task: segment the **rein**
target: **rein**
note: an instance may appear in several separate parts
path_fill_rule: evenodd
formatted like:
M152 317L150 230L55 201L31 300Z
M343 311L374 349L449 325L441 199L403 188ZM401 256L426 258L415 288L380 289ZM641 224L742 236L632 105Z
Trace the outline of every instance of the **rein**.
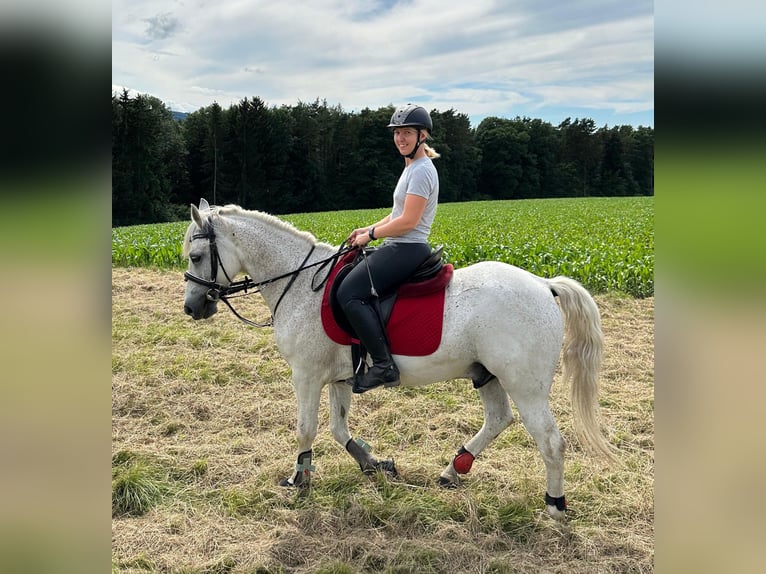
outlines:
M268 327L273 326L276 312L281 302L296 280L300 272L313 267L321 266L315 273L312 279L312 290L317 291L325 284L335 263L340 257L356 248L345 246L345 241L339 246L338 251L329 257L308 265L308 261L315 249L314 244L299 267L293 271L259 282L255 282L247 276L241 280L233 281L225 269L218 252L214 230L210 224L201 233L193 234L191 239L208 239L210 247L211 265L211 280L206 280L187 271L183 274L185 281L190 281L209 288L206 294L207 299L214 302L223 301L236 317L246 324L256 327ZM244 317L237 312L229 301L232 296L241 293L248 294L260 292L262 287L289 277L290 279L280 296L269 320L264 323L257 323ZM331 262L333 262L324 278L318 285L314 284L318 273ZM230 284L224 285L217 282L217 271L219 266Z

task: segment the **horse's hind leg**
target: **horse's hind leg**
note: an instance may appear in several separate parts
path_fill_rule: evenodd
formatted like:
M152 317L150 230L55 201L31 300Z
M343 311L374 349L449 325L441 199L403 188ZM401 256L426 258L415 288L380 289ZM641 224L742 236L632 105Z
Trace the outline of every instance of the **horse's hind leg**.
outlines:
M514 401L518 409L522 422L534 439L546 467L547 490L545 500L548 513L555 518L564 518L566 507L563 486L563 475L565 444L557 425L550 411L547 398L543 396L530 397L526 396L514 396Z
M477 390L484 405L484 423L480 430L463 446L455 457L441 474L439 482L443 486L453 486L459 484L458 474L466 474L470 469L474 458L480 454L498 435L510 425L514 418L507 393L502 387L497 379L493 378Z

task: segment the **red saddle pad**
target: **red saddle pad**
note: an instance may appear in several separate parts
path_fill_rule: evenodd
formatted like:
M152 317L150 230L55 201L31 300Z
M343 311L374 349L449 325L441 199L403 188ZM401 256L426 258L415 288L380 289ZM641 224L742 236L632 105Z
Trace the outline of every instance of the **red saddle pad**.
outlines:
M444 311L445 289L452 277L454 269L451 264L445 264L436 276L428 280L416 283L406 283L398 290L396 300L387 325L387 333L389 338L391 352L398 355L413 356L423 356L431 354L439 347L441 341ZM344 345L349 345L356 341L348 333L339 326L335 320L329 299L331 287L337 274L343 266L353 259L353 253L341 259L330 273L324 292L321 307L321 320L326 333L334 342Z

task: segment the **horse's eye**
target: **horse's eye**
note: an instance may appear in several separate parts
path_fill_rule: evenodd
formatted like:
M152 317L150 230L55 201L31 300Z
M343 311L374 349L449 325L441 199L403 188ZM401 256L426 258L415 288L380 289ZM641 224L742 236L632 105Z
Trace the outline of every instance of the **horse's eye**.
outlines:
M190 259L192 263L197 264L201 260L201 256L197 255L190 255Z

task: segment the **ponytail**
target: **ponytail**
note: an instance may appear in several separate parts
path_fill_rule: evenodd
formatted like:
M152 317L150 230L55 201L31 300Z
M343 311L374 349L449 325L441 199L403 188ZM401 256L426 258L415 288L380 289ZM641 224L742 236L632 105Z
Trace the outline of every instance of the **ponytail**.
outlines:
M427 144L423 143L425 144L422 144L424 148L426 156L432 159L436 159L442 156L435 150Z
M425 129L426 135L426 140L422 144L425 151L426 156L432 159L440 158L441 156L438 152L425 142L431 138L430 133Z

